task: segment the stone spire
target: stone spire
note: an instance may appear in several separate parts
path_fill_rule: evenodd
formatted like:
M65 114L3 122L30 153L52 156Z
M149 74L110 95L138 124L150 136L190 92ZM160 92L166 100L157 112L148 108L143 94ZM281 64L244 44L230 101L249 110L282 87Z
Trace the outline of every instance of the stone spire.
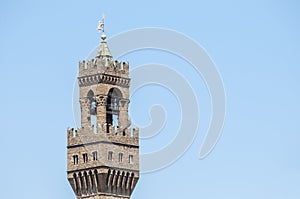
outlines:
M99 46L98 52L96 56L96 58L106 58L113 59L113 57L109 49L106 41L104 39L101 43L100 48Z

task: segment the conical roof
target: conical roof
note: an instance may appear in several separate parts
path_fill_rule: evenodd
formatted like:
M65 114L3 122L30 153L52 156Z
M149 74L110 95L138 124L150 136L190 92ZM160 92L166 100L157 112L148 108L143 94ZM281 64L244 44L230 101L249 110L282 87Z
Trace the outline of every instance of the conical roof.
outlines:
M98 52L96 58L110 58L112 59L113 57L109 49L106 41L104 39L101 43L100 48L99 46Z

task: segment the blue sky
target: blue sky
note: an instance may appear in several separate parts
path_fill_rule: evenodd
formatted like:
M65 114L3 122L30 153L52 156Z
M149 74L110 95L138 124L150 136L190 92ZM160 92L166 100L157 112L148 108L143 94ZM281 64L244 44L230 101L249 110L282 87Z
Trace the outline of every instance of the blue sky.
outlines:
M169 1L94 1L39 1L35 0L21 1L13 0L0 3L0 25L1 29L0 46L1 58L0 87L2 94L0 101L1 137L0 141L1 159L0 168L2 172L0 183L2 198L12 199L17 198L32 199L75 198L66 179L66 128L74 125L72 109L72 99L73 85L77 75L78 61L84 59L93 48L99 44L99 35L96 30L98 19L106 12L106 30L108 37L134 28L157 27L172 29L183 33L192 38L204 47L215 63L223 79L227 98L225 123L222 136L212 153L202 161L198 159L199 149L210 118L210 99L205 86L200 77L195 77L192 70L181 68L189 66L178 58L164 52L144 51L136 52L121 58L129 61L132 66L152 62L168 64L190 78L191 84L200 84L194 87L198 97L201 119L198 135L190 149L174 164L162 170L142 175L132 198L159 198L260 199L298 199L300 195L300 136L299 132L300 92L299 84L300 80L300 27L299 2L290 0L284 1L201 1L189 0L181 2ZM161 139L142 141L141 151L145 152L157 149L166 143L177 123L176 100L168 98L168 92L160 88L151 87L133 97L132 104L141 107L140 112L134 112L132 117L142 124L148 123L147 107L151 102L144 103L140 101L152 93L161 93L161 99L154 99L154 103L167 103L166 109L171 111Z

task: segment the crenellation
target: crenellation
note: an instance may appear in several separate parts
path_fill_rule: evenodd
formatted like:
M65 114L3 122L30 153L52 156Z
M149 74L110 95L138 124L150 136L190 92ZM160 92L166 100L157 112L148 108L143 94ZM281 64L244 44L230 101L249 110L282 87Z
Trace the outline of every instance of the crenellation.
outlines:
M96 58L89 60L85 61L85 60L79 62L79 77L89 76L99 74L106 74L117 75L123 77L128 77L129 71L129 63L123 62L115 61L111 59L103 58Z
M128 73L129 71L129 63L123 62L122 67L124 71Z
M82 127L77 129L71 128L72 129L67 128L68 138L68 147L75 145L79 145L85 143L100 142L98 141L109 142L118 143L122 144L123 143L135 146L138 146L139 142L139 130L136 128L128 128L124 129L120 127L116 127L112 125L103 124L99 124L97 127L97 133L94 133L94 127L92 126L86 128Z
M83 61L79 61L79 71L81 71L85 69L86 68L85 61L84 59Z
M117 68L122 71L123 70L122 66L120 62L116 60L115 63L116 68Z

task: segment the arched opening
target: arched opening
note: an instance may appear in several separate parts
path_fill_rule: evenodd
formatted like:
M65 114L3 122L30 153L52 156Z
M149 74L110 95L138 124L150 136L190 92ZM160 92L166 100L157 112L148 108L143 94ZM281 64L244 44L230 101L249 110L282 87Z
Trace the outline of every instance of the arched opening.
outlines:
M91 185L90 183L90 189L91 193L96 193L96 188L94 176L91 170L90 170L88 174L89 174L90 181Z
M121 184L122 195L123 194L125 193L123 192L125 187L125 182L123 182L127 179L126 178L124 170L121 175L122 175Z
M129 172L127 172L126 175L126 179L124 185L125 183L125 191L124 189L125 195L129 195L129 192L128 185L130 178L129 180L130 176Z
M97 105L95 100L94 93L92 90L90 90L87 95L87 97L90 103L88 104L90 104L89 115L89 119L91 127L93 127L94 131L94 133L97 133Z
M97 169L95 169L94 172L95 188L96 190L95 189L96 193L99 192L100 192L100 187L99 182Z
M77 178L76 173L73 174L74 183L75 187L73 188L75 188L75 192L78 197L79 193L79 186Z
M132 192L132 185L134 177L134 173L131 173L130 178L128 184L128 186L129 196Z
M108 93L108 95L106 107L106 123L108 124L108 128L107 132L109 133L109 125L113 125L115 133L117 133L117 129L119 125L119 102L122 98L122 94L120 90L116 88L111 88Z
M86 184L85 191L86 195L90 194L90 186L87 173L85 170L83 174L84 180L85 186Z
M80 173L82 172L79 172L78 177L79 177L81 190L80 191L80 195L84 195L85 193L85 188L82 174Z
M107 175L106 183L108 187L110 183L110 180L111 170L109 168Z

